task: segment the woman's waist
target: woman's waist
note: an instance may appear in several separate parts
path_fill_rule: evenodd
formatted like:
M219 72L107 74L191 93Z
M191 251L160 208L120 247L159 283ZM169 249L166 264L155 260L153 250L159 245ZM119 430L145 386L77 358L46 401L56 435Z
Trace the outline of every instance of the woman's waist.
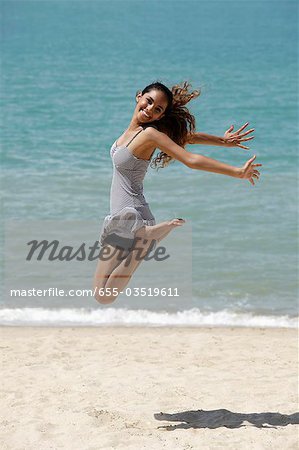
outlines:
M110 192L110 196L112 199L121 198L119 199L123 198L127 200L125 201L130 201L131 198L133 202L140 200L141 202L145 200L143 192L143 185L141 184L126 184L112 183Z
M121 197L123 198L112 199L110 202L110 209L111 211L115 211L117 212L126 207L138 208L141 209L150 207L143 196L140 197L129 198Z
M112 203L110 206L110 213L111 215L115 215L121 212L127 208L132 208L136 210L144 219L154 219L154 217L149 207L148 203L137 203L139 202L131 203L124 203L120 202L118 203Z

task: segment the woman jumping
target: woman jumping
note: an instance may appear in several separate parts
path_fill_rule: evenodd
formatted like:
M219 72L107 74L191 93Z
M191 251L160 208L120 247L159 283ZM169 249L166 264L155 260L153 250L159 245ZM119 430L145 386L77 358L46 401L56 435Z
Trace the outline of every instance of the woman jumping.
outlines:
M99 259L94 277L94 290L96 300L103 304L112 303L127 284L140 263L152 248L175 228L184 224L185 220L176 218L156 224L155 219L143 194L143 180L150 163L152 167L164 167L172 160L177 160L191 169L203 170L248 180L253 186L255 180L259 180L260 172L255 168L263 164L254 164L255 156L251 158L241 167L232 166L199 154L192 153L183 148L188 144L220 145L228 147L237 147L248 149L243 143L254 138L251 134L254 130L242 131L248 126L248 122L234 132L232 125L222 137L213 136L195 131L195 118L185 106L191 99L199 96L199 91L189 91L190 84L174 85L171 90L161 83L157 82L144 87L143 91L138 92L136 98L136 106L129 126L112 146L110 152L113 163L113 175L110 202L110 215L105 217L101 234L100 243L106 257ZM152 160L156 148L162 151Z

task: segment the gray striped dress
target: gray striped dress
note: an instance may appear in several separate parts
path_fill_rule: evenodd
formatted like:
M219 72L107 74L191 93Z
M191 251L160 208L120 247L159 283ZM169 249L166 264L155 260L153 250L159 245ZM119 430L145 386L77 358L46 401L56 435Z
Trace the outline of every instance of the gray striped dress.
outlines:
M118 146L116 142L112 145L110 152L113 164L113 175L110 196L110 214L105 217L102 228L100 240L101 247L107 244L117 247L129 249L132 245L136 231L145 225L155 225L155 219L143 194L143 181L146 173L149 166L150 160L141 159L134 156L128 147L133 140L142 130L140 130L127 145Z

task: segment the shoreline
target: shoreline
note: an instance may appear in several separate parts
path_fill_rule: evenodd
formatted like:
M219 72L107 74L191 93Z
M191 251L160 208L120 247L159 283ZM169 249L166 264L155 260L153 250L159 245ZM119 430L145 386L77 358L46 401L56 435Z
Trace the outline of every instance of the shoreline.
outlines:
M36 308L31 307L15 308L0 308L0 326L18 326L81 327L100 327L105 326L114 327L173 327L200 328L207 327L211 328L226 327L233 328L298 329L298 315L255 315L251 312L235 312L226 310L210 311L202 311L196 308L175 311L140 309L142 308L112 307L104 308L84 308L80 307L72 308Z
M20 325L12 324L0 324L0 330L2 329L46 329L44 328L53 329L87 329L85 330L94 329L114 329L118 330L127 329L150 329L172 330L181 329L194 331L199 330L232 330L255 330L266 331L277 330L275 331L284 330L290 330L299 333L299 328L282 326L260 326L226 325L207 325L203 324L198 326L192 325L164 325L148 324L150 325L142 324L113 324L94 324L88 325L84 324L62 325L44 324L46 325L36 324L18 324Z
M1 345L3 398L0 408L2 416L0 438L6 450L24 449L28 450L56 448L86 450L107 449L135 450L142 448L149 450L184 448L224 449L237 450L241 448L296 449L298 440L298 375L298 330L282 328L206 327L96 327L0 326Z

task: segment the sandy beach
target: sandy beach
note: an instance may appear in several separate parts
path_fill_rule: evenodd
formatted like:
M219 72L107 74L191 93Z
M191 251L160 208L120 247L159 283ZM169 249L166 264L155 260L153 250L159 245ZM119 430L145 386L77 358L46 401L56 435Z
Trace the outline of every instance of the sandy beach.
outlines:
M114 449L138 450L183 449L237 449L298 449L298 414L297 379L298 375L297 342L297 330L291 329L214 328L67 328L1 327L2 388L0 441L2 449L17 450L74 449L83 450Z

